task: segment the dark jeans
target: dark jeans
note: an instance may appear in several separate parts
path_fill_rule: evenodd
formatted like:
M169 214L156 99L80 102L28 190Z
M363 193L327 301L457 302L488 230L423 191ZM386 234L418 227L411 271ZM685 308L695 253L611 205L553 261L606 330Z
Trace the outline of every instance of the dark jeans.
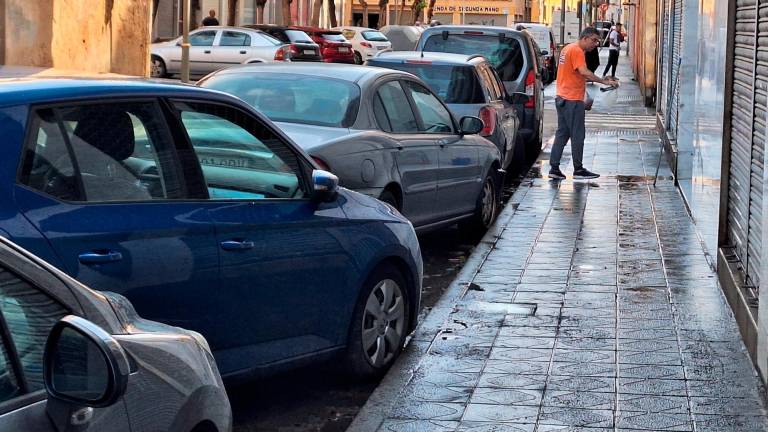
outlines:
M611 76L615 78L616 68L618 63L619 55L619 50L609 50L609 59L602 76L606 76L610 68L612 68Z
M583 101L571 101L556 97L556 107L558 118L558 128L556 132L553 147L550 156L550 165L553 167L559 167L560 162L564 148L570 138L571 144L574 169L582 168L583 151L585 135L585 105Z

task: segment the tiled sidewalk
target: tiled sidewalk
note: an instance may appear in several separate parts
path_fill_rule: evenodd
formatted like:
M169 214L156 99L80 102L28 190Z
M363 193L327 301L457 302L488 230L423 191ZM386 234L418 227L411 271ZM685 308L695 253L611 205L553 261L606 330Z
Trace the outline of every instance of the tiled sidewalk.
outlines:
M584 165L604 175L596 181L552 181L535 173L549 171L544 161L515 194L497 223L457 281L458 294L438 305L418 330L402 361L391 372L352 425L350 431L576 431L605 432L609 430L751 432L768 431L762 387L740 339L737 327L705 256L695 229L663 161L661 179L655 187L651 184L659 154L658 139L650 129L600 121L598 104L591 123L604 126L589 133ZM613 114L641 115L644 109L636 97L626 67L621 68L623 102L614 107Z

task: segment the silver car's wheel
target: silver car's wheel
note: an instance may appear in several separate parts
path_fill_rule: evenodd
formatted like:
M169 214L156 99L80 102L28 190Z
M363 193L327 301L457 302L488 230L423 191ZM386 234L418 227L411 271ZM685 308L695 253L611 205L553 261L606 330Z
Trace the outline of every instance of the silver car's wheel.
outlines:
M496 214L496 197L495 186L492 178L489 175L484 182L481 200L481 215L482 225L489 228L494 219Z
M166 66L164 62L161 58L153 56L151 59L150 71L151 77L156 78L162 78L167 76L167 71Z
M373 366L377 368L383 367L392 361L399 352L403 342L405 326L405 302L401 287L393 279L386 279L379 282L370 293L366 302L363 316L361 333L363 351L365 352L367 361Z

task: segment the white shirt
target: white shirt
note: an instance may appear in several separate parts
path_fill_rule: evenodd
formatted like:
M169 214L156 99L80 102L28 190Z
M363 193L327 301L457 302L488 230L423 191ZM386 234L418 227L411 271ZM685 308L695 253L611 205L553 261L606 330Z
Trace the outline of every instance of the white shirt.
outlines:
M612 50L620 50L619 34L617 30L613 29L609 35L609 39L611 42L609 49ZM617 44L617 46L614 46L613 43Z

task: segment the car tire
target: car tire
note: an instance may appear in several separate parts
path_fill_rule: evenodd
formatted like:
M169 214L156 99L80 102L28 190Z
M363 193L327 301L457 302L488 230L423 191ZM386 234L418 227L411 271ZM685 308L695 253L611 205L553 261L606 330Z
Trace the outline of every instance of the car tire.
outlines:
M363 63L361 54L359 52L355 51L354 54L354 60L355 64L360 65Z
M166 66L164 62L161 58L156 56L151 56L150 73L151 78L164 78L168 76L167 70Z
M411 319L405 278L394 265L384 264L376 268L367 279L362 288L353 314L344 362L345 372L357 379L372 379L381 377L391 366L401 353Z
M462 230L475 231L485 231L492 226L498 213L499 205L499 182L492 169L488 173L483 181L483 186L477 199L476 204L476 208L472 218L461 226Z
M384 190L380 195L379 200L386 203L390 205L399 211L400 211L400 207L399 202L395 194L388 190Z

